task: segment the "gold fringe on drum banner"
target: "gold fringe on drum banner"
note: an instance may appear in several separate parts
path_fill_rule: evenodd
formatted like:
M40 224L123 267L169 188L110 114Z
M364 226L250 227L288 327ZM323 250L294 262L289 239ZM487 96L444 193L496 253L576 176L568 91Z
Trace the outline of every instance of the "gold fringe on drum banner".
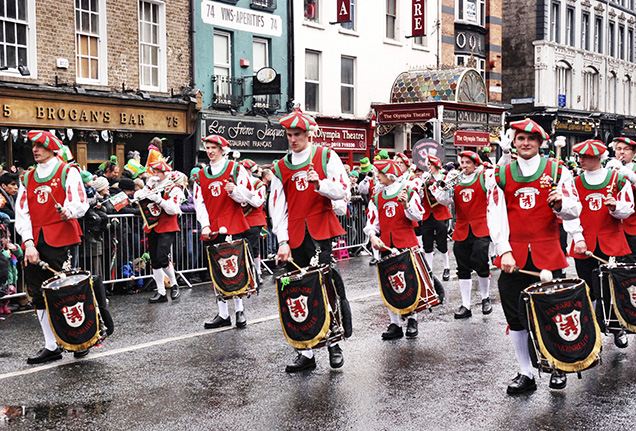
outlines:
M417 281L417 294L413 303L406 307L401 309L397 308L390 304L385 296L384 291L382 287L382 279L380 273L380 265L376 265L377 272L379 285L381 296L385 305L390 311L399 315L407 315L411 313L416 310L420 302L422 287L418 270L418 267L413 255L413 251L409 250L409 259L413 268L414 268L417 276L415 278Z
M557 369L567 373L573 373L582 371L591 367L598 359L602 346L601 332L597 320L593 319L596 340L591 353L585 359L572 363L566 363L558 360L551 355L545 345L540 330L536 330L536 338L542 355L547 359L549 363ZM530 294L530 302L534 327L539 329L539 322L537 316L533 297ZM588 286L585 284L586 297L590 310L594 312Z
M610 291L612 300L612 307L617 318L622 327L626 329L631 332L636 333L636 326L629 323L624 317L620 309L617 304L616 289L616 284L612 274L608 274L607 276L609 280Z
M213 288L225 299L245 296L249 291L251 286L254 282L252 273L251 252L246 242L243 240L243 250L245 254L245 262L247 274L246 282L243 286L232 292L224 290L217 281L212 267L212 263L209 250L211 246L206 247L208 262L208 266L212 282Z

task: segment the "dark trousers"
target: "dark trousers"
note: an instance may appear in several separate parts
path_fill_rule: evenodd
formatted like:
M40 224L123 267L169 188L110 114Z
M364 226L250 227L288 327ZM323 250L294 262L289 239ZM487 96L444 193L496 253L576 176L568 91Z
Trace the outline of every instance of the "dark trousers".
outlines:
M168 267L170 263L170 253L176 237L176 233L174 232L157 233L153 230L147 234L148 240L149 251L152 269L159 269Z
M252 227L247 231L245 233L245 238L248 242L253 258L260 258L260 234L263 227L257 226L256 227Z
M432 253L434 250L434 244L441 253L446 253L448 250L447 239L449 221L447 220L440 221L435 219L432 214L429 218L421 222L419 231L422 236L423 246L425 253Z
M575 259L575 266L578 277L584 280L590 289L590 294L592 301L600 299L600 286L599 271L600 262L591 257L587 259ZM608 256L601 251L597 244L594 254L603 259L607 260Z
M468 237L462 241L454 241L453 250L457 264L457 273L459 279L470 279L473 270L477 273L479 277L488 277L490 273L488 252L490 240L489 237L475 237L470 228L469 229Z
M517 272L507 273L502 271L498 281L498 289L503 310L508 324L513 331L518 331L526 329L527 323L525 318L526 314L524 307L526 307L521 298L521 293L529 286L540 281L537 277ZM536 272L540 271L534 264L529 251L527 262L523 269ZM563 270L552 271L554 278L563 278Z
M623 259L623 261L630 262L636 262L636 236L625 234L626 236L627 241L631 250L631 254L629 258Z
M42 291L42 284L48 279L53 277L53 273L37 265L29 264L25 267L24 274L28 294L32 297L32 303L35 309L45 309L45 303ZM65 262L70 258L70 247L54 247L47 245L41 233L36 248L39 253L40 260L46 262L53 270L61 271Z

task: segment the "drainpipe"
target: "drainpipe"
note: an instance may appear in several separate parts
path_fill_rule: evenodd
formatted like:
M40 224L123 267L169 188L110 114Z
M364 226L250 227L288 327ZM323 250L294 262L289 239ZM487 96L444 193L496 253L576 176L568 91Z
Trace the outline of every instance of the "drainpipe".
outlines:
M286 106L281 108L285 112L289 111L288 107L293 99L294 101L294 61L291 61L295 58L294 47L294 13L293 0L287 0L287 24L287 48L288 52L287 71L288 76L287 95L288 96Z

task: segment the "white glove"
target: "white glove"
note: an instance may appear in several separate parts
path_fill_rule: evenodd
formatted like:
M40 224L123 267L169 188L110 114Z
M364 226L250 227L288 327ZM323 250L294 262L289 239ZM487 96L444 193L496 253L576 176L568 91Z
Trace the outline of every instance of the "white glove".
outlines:
M636 173L635 173L627 166L621 166L619 170L619 173L623 175L625 177L634 185L636 185Z
M154 193L148 196L148 200L149 200L158 204L160 204L163 200L161 193Z
M611 158L606 164L606 168L611 169L619 169L619 170L625 166L621 163L621 161L615 158Z
M514 139L515 134L515 130L511 128L510 128L504 133L502 129L502 131L500 137L500 146L503 151L508 151L511 149L512 143Z

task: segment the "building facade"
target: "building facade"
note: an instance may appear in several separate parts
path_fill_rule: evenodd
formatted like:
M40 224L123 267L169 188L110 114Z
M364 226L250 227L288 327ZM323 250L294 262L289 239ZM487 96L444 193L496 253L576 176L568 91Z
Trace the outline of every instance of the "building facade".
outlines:
M615 136L626 133L633 136L636 132L634 122L636 64L634 60L634 34L636 30L636 3L632 0L601 1L597 0L538 0L534 8L521 7L527 2L516 0L505 0L504 47L505 68L504 79L505 101L513 105L511 119L532 115L552 134L566 136L569 144L594 136L608 143Z
M150 139L155 136L165 138L163 152L172 157L177 168L182 169L193 151L191 136L195 125L196 97L192 90L190 36L190 2L186 0L7 0L0 3L0 25L5 35L0 41L0 158L5 162L25 167L32 163L30 146L25 138L27 129L40 128L54 130L72 150L81 165L91 168L115 153L123 166L127 150L138 150L145 154Z

